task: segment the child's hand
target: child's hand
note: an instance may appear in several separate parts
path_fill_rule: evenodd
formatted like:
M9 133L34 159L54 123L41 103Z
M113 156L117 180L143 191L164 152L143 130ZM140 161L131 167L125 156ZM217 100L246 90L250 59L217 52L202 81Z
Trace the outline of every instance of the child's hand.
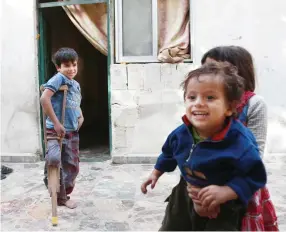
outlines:
M201 188L194 186L188 183L187 184L187 189L188 195L196 205L201 205L201 202L198 197L198 194L201 189Z
M54 129L59 137L64 137L65 133L65 129L61 123L57 123L54 125Z
M220 212L220 205L219 205L215 207L214 210L208 213L208 218L213 219L217 218L217 217Z
M194 209L200 217L207 217L211 219L214 218L216 218L220 212L220 207L219 205L215 207L213 211L209 211L207 207L203 207L201 202L198 196L199 191L200 193L201 188L194 186L188 183L187 184L187 189L188 195L192 200L194 205Z
M202 207L202 206L195 203L193 203L194 205L194 209L199 216L203 217L207 217L211 219L213 219L217 217L220 212L220 206L215 207L213 211L208 211L208 208Z
M211 185L209 186L204 188L198 193L198 197L201 202L202 206L208 208L208 211L214 211L215 208L221 204L233 199L236 199L237 197L236 193L229 187L227 186L223 186Z
M151 188L152 190L155 186L159 178L163 173L155 169L154 169L150 176L148 178L141 186L141 192L144 194L148 193L147 192L147 186L151 184Z

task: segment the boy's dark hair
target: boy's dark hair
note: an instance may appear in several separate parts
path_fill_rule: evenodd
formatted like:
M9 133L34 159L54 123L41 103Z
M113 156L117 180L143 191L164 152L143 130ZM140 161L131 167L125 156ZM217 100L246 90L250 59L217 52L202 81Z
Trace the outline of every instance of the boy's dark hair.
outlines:
M198 81L200 81L199 78L201 75L212 75L220 77L224 86L224 93L226 98L228 102L229 103L235 108L240 101L244 91L244 80L242 77L238 75L237 68L234 66L227 62L222 62L224 63L209 63L205 64L198 68L188 73L185 79L182 83L181 85L184 91L184 98L185 100L188 85L189 81L194 78L197 78Z
M63 63L73 62L78 60L78 55L76 51L74 49L66 47L62 47L64 48L61 48L55 53L53 57L53 61L56 66L61 66L62 62Z
M201 64L205 63L207 58L210 58L215 60L224 62L224 61L228 62L237 67L239 75L244 78L245 82L245 91L254 91L255 89L255 75L253 61L251 54L245 49L243 47L237 46L221 46L213 48L212 49L205 53L201 60Z

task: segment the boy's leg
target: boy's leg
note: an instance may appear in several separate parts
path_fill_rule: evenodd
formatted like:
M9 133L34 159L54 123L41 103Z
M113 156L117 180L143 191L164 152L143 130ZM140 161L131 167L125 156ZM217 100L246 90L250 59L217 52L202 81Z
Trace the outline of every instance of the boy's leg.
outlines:
M48 177L47 179L48 173L48 166L61 167L61 150L59 142L55 139L56 140L48 140L47 143L47 150L45 159L46 161L44 171L45 178L44 176L44 182L47 188L48 188ZM52 132L48 134L52 136L54 135ZM58 194L59 195L62 193ZM60 179L62 179L61 177ZM61 185L60 187L62 187ZM60 181L61 183L61 180Z
M188 195L186 187L186 184L183 178L181 177L180 183L176 185L173 189L171 195L167 198L168 204L166 208L165 215L163 220L162 225L159 231L189 231L192 229L191 220L191 216L193 205L191 200Z
M230 202L227 204L221 205L221 210L217 218L215 219L209 219L207 222L204 230L207 231L240 231L241 229L241 225L243 216L245 212L245 207L244 207L240 204L236 202Z
M63 141L62 151L61 153L60 146L58 140L51 140L47 141L47 150L45 159L46 159L45 167L44 172L45 176L44 181L46 185L47 181L48 180L45 181L47 173L48 165L52 165L56 167L60 167L60 191L58 194L58 205L65 205L70 208L75 208L75 204L71 203L73 202L68 202L69 198L67 195L65 182L64 179L64 173L63 166L62 161L63 163L63 157L65 154L64 149L65 151L66 143L66 137ZM51 136L56 136L56 132L52 130L47 130L47 135L53 137Z
M45 158L46 161L45 166L44 174L47 174L47 167L51 165L57 167L61 165L61 152L59 143L57 139L53 139L55 140L48 140L47 143L47 150Z
M61 171L62 179L60 199L60 202L68 207L72 208L76 207L76 204L69 200L69 199L68 195L73 191L75 184L75 180L78 174L79 170L79 137L78 132L67 132L65 136L65 139L63 144L61 161L62 159L62 169Z

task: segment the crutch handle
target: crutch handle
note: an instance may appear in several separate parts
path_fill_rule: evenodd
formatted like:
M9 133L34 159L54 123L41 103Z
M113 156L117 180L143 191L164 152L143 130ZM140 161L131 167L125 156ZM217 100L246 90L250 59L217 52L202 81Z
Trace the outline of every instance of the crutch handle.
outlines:
M68 86L66 85L62 85L59 89L59 91L65 91L66 90L67 91L68 90Z
M64 85L60 86L60 87L58 91L65 91L66 90L67 91L68 90L68 86L67 85ZM42 92L46 89L45 88L42 84L40 87L40 91Z
M61 140L62 138L58 136L47 136L47 139L46 137L47 141L50 140Z

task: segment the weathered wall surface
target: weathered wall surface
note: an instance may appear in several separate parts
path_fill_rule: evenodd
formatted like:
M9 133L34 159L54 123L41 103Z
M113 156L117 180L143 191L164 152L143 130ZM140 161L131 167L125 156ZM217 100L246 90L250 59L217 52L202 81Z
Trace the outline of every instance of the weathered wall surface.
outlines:
M2 9L2 15L1 26L2 34L1 43L2 47L1 52L2 59L1 68L1 157L3 161L27 161L34 160L41 149L39 126L38 88L37 67L36 34L36 23L35 0L27 0L26 1L18 0L10 1L8 0L1 1Z
M113 134L113 155L116 162L134 161L139 159L144 162L146 156L153 157L157 156L166 137L175 126L182 122L180 118L184 111L182 95L178 87L186 72L199 64L202 56L208 49L220 45L241 45L252 53L255 61L257 77L257 87L256 92L264 97L269 109L269 123L267 149L270 152L286 152L285 136L286 132L286 109L284 93L286 84L284 67L286 63L286 1L278 0L273 2L256 0L251 1L245 0L218 0L214 1L202 0L200 1L192 1L193 53L193 64L181 64L177 65L165 64L115 64L111 66L112 124Z
M111 83L112 93L111 104L112 126L113 156L135 155L143 159L156 154L160 151L162 144L171 130L177 125L181 124L181 117L184 112L184 108L182 92L179 88L180 83L184 78L184 74L194 66L191 64L180 64L176 65L168 64L131 64L127 65L115 64L111 68Z
M181 64L177 65L163 64L115 64L110 66L111 80L112 139L113 147L112 155L116 157L121 156L124 161L135 156L141 157L141 161L145 161L148 156L157 156L166 137L171 130L181 122L180 118L184 111L182 94L178 87L186 72L199 64L202 54L216 45L242 45L250 51L255 59L258 85L257 92L264 97L269 109L269 122L268 151L273 152L286 152L286 144L283 138L286 133L286 110L284 92L286 81L284 68L286 60L286 4L284 0L269 1L263 0L219 0L213 1L201 0L192 2L193 64ZM36 9L34 0L17 0L11 1L5 0L0 2L2 10L1 30L2 34L2 54L1 80L1 158L10 157L37 157L37 153L41 150L39 118L36 31Z

